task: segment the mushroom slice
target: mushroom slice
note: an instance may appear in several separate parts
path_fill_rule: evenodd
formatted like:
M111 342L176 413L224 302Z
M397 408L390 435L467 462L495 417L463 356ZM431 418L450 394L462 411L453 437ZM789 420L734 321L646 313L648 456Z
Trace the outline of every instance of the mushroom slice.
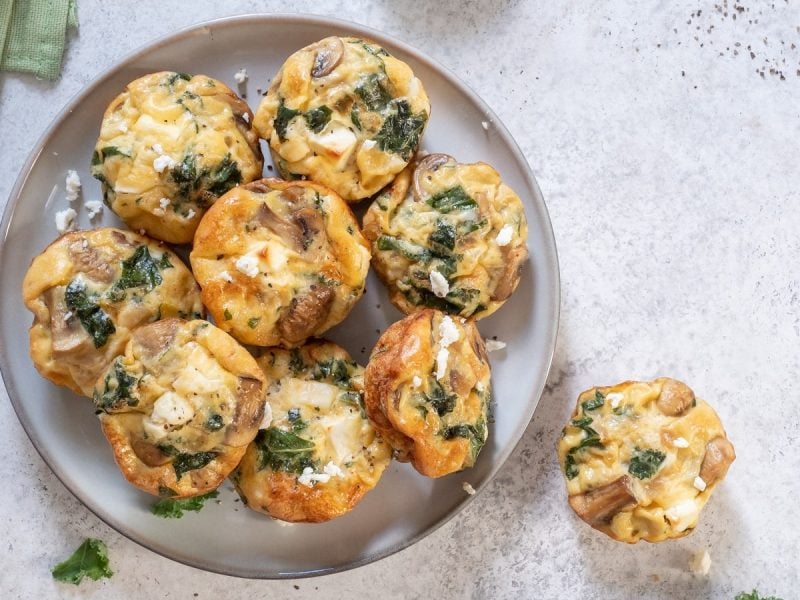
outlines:
M233 419L226 431L224 443L233 447L244 446L252 441L254 427L256 430L264 417L265 395L265 388L262 382L258 379L246 376L239 376L238 393L238 399Z
M298 253L303 251L304 245L304 237L302 228L296 223L290 222L284 219L272 210L266 203L262 203L259 208L256 214L256 218L259 223L273 232L286 242Z
M625 508L636 504L636 499L631 489L631 481L628 475L620 477L604 486L582 494L569 497L570 505L583 520L593 526L610 522L616 514Z
M525 245L504 246L501 249L504 258L503 263L503 270L498 280L491 298L492 301L504 301L512 294L520 280L520 273L522 266L528 255Z
M332 289L323 285L312 285L306 294L292 299L289 308L280 319L277 324L278 331L285 340L293 344L300 343L309 337L327 318L335 296Z
M149 467L154 467L164 465L170 461L170 456L164 453L152 443L139 439L133 439L131 442L131 447L134 453L143 463Z
M84 273L89 277L97 282L110 283L114 278L114 269L97 250L88 244L85 239L81 240L79 239L70 243L68 247L69 258L75 265L76 270ZM124 239L124 245L130 245L127 239L122 234L115 231L112 234L116 241L115 233Z
M146 354L152 357L158 356L162 353L172 344L181 323L181 319L170 318L155 322L146 327L137 328L132 335L136 343L140 345Z
M344 45L340 38L335 36L326 38L319 42L317 51L311 73L312 77L316 78L325 76L331 73L341 61L344 53Z
M663 414L669 416L680 416L690 408L695 402L695 395L692 389L683 382L669 378L663 380L661 392L655 404Z
M736 457L733 445L725 437L719 436L709 441L706 445L706 452L700 470L699 475L708 486L720 480L725 476L730 465Z
M444 164L455 159L449 155L442 153L435 153L426 156L418 162L414 171L412 188L414 199L419 202L424 201L426 198L421 186L421 179L430 173L435 171Z
M76 316L70 314L64 301L64 287L49 289L42 295L50 313L50 325L52 340L53 357L57 359L69 354L74 354L84 350L91 350L94 346L92 340Z

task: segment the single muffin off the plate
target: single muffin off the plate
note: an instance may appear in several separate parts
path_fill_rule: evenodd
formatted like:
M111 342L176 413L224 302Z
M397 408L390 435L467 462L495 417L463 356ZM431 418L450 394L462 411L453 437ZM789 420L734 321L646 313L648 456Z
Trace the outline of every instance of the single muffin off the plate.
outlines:
M263 160L257 135L251 128L253 115L246 103L224 84L208 76L159 71L130 82L124 91L111 102L104 115L91 164L92 175L101 182L105 203L134 230L142 230L153 237L175 244L192 242L194 232L205 211L215 200L237 184L250 182L262 176Z
M697 524L700 513L717 484L724 478L736 455L716 413L705 401L696 398L694 393L685 383L669 378L660 378L650 382L627 381L610 387L596 387L581 393L572 418L565 428L558 444L558 456L565 475L570 505L579 517L593 527L617 540L632 543L642 540L656 542L688 535Z
M160 243L132 232L109 228L70 232L57 239L33 260L23 282L23 301L34 317L29 336L31 359L41 375L56 384L65 386L80 394L91 397L96 380L116 356L123 352L133 329L159 319L171 317L198 318L204 315L199 288L190 271L176 255Z
M190 258L193 270L202 289L202 298L218 326L242 342L253 345L295 347L342 321L363 294L370 259L369 248L348 205L335 193L321 185L303 181L289 182L276 179L264 179L233 189L210 209L198 227Z
M385 191L376 198L364 216L364 234L372 245L373 264L378 274L388 287L392 303L408 315L427 306L464 317L480 319L493 313L509 298L518 285L522 266L527 259L527 222L521 200L501 179L497 171L486 163L463 164L444 154L431 154L406 168Z
M264 375L251 355L231 337L208 322L199 320L166 319L140 328L134 331L123 355L116 359L96 384L94 398L103 432L111 445L116 463L128 481L145 492L163 497L191 497L215 489L234 468L255 436L264 414L266 384Z
M244 502L252 509L288 522L323 522L342 515L351 510L378 481L391 458L391 449L378 435L365 414L363 402L363 368L354 363L345 350L330 342L316 340L294 350L268 349L258 360L268 379L267 403L271 410L271 419L258 434L231 478Z
M350 203L372 195L391 181L408 163L416 151L430 114L430 105L422 84L407 64L392 56L378 45L358 38L332 36L299 50L288 58L274 79L256 114L254 125L260 136L268 141L277 168L284 179L306 178L327 185Z
M393 446L397 460L411 463L421 474L431 477L439 477L473 466L488 437L488 412L491 399L491 373L484 343L473 321L426 308L391 325L382 335L374 348L365 372L366 406L368 416L382 436Z

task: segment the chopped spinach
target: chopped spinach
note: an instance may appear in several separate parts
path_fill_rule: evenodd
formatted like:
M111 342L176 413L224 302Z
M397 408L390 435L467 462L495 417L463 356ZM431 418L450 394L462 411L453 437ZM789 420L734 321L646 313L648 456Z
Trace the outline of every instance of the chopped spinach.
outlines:
M385 108L392 100L392 96L382 83L383 75L374 73L367 76L355 90L356 94L363 102L369 111L379 111Z
M309 128L314 132L317 133L321 132L330 120L332 112L331 109L324 105L314 109L307 111L303 115Z
M162 283L163 280L159 270L158 264L154 261L146 245L142 245L137 247L133 254L127 259L122 262L122 272L119 279L114 285L114 289L123 290L138 287L144 287L146 291L150 291Z
M404 160L408 160L417 148L419 140L427 120L427 115L423 112L412 114L410 107L406 101L392 101L396 109L386 117L380 129L376 135L375 140L381 150L395 153L401 156Z
M454 249L456 240L456 232L453 226L442 219L438 219L435 225L435 229L429 237L429 242L442 247L447 250L451 251Z
M157 263L158 269L163 270L173 268L172 262L171 264L168 253L165 251L162 255L161 259Z
M223 313L224 319L225 320L227 321L232 319L232 315L230 311L226 308L225 308Z
M302 357L301 352L297 349L293 349L291 352L288 365L290 370L293 375L298 375L305 368L305 364Z
M453 411L457 398L456 394L448 394L441 385L434 377L429 378L429 393L425 395L427 401L436 411L439 416L442 416Z
M363 393L356 391L344 391L339 396L339 400L343 403L358 408L362 418L366 418L366 412Z
M338 359L329 359L316 364L312 373L313 380L328 380L339 387L348 388L350 380L350 372L346 361Z
M638 479L642 480L650 478L655 474L667 456L658 450L652 449L642 449L637 446L634 450L633 455L629 464L628 472Z
M473 208L478 205L473 198L471 198L460 184L442 191L428 198L427 203L435 209L442 213L448 213L457 210L464 210Z
M359 112L357 108L353 107L350 115L352 124L360 131L362 127L359 116Z
M447 440L455 438L465 438L469 440L471 456L474 461L486 441L487 430L485 422L481 420L474 425L468 424L461 424L453 426L445 427L441 432L442 437Z
M429 250L421 246L396 237L385 235L380 235L377 240L377 246L379 250L386 251L396 251L409 260L416 262L425 262L431 259L431 254Z
M151 507L151 512L155 515L164 518L181 518L185 511L197 512L201 510L206 500L212 499L218 497L218 492L215 490L205 494L193 497L182 499L175 499L165 498L158 501Z
M196 156L190 152L187 152L181 161L170 170L169 175L172 180L178 187L178 195L183 198L189 198L191 194L197 187L197 177Z
M604 405L605 400L605 396L598 390L596 390L594 398L583 402L581 406L582 406L583 412L588 412L599 408Z
M78 318L84 328L92 338L95 348L101 348L107 341L109 336L115 333L116 329L110 317L97 303L97 295L87 293L86 285L76 278L67 287L65 291L65 302L67 306Z
M222 415L214 413L210 415L203 426L209 431L217 431L224 426L224 420Z
M313 467L313 457L314 443L304 439L291 432L281 430L277 428L272 427L265 430L260 430L254 440L259 453L258 470L269 468L274 471L283 471L301 474L305 467Z
M286 130L291 120L302 113L298 110L290 109L285 106L283 98L281 99L273 125L274 125L275 130L278 134L280 141L286 141Z
M389 56L387 51L381 47L370 44L363 40L357 39L359 40L352 40L348 43L361 46L365 51L374 56L378 57Z
M298 418L292 421L291 431L295 433L299 432L307 428L308 424L307 422L300 418Z
M251 317L247 322L248 327L252 329L256 328L261 319L261 317Z
M570 424L575 427L580 428L586 434L582 440L577 445L568 451L565 461L565 473L568 479L572 479L578 475L578 468L575 457L581 450L591 447L604 448L599 435L597 431L590 427L593 420L590 416L584 416L580 418L572 420Z
M105 376L104 383L104 388L102 394L95 390L93 398L95 405L106 412L112 410L120 408L124 405L131 406L136 406L138 403L138 399L132 396L132 392L138 381L136 377L128 373L122 364L120 358L116 358L113 364L113 369Z
M93 164L97 164L104 161L109 157L114 156L130 157L130 154L121 151L118 147L114 146L106 146L101 148L99 152L98 162L96 163L93 155Z
M216 458L217 453L212 451L210 452L200 452L192 454L184 453L180 453L176 455L172 464L178 481L187 472L205 467L209 463Z
M60 582L78 585L86 577L95 581L104 577L109 579L114 573L110 570L106 544L100 540L88 537L68 559L56 565L51 571L53 578Z
M570 451L567 455L565 461L565 473L566 477L570 480L574 478L579 474L579 470L574 457L574 453Z
M206 189L215 195L220 196L224 194L229 190L242 181L242 176L237 162L232 159L229 153L223 157L221 162L209 172L203 174L206 180Z

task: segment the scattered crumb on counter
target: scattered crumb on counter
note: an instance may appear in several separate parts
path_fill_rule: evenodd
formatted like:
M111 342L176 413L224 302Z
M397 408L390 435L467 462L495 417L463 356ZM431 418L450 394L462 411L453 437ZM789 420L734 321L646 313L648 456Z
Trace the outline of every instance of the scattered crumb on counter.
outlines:
M689 564L689 568L691 572L697 575L708 575L711 565L711 559L707 550L702 550L693 554Z
M462 483L462 487L465 492L469 495L475 495L476 491L471 484L466 481Z

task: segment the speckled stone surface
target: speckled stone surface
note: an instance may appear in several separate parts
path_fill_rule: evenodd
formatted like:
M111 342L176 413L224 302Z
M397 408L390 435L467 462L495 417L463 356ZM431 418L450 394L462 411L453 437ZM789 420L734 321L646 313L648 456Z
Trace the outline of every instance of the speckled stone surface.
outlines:
M132 49L201 20L248 12L291 11L324 13L360 22L400 37L455 71L489 103L515 136L538 179L551 213L559 250L563 288L560 336L548 387L520 445L491 485L459 516L420 543L396 555L351 572L309 580L278 582L239 580L198 571L156 555L112 531L71 496L39 458L19 424L3 390L0 405L0 539L3 554L1 598L586 598L729 598L752 587L787 599L798 597L800 535L794 518L799 504L798 397L800 326L800 103L800 10L787 1L696 2L507 2L440 0L427 6L412 0L278 3L240 0L219 2L79 0L80 32L70 36L62 78L53 84L14 74L0 74L0 198L4 204L28 152L67 99ZM553 447L579 391L593 385L659 375L683 378L718 409L739 457L706 509L697 530L687 538L657 545L616 543L591 530L570 513ZM53 582L49 570L89 535L108 542L115 577L74 587ZM692 551L708 548L714 564L708 577L693 576L686 567Z

